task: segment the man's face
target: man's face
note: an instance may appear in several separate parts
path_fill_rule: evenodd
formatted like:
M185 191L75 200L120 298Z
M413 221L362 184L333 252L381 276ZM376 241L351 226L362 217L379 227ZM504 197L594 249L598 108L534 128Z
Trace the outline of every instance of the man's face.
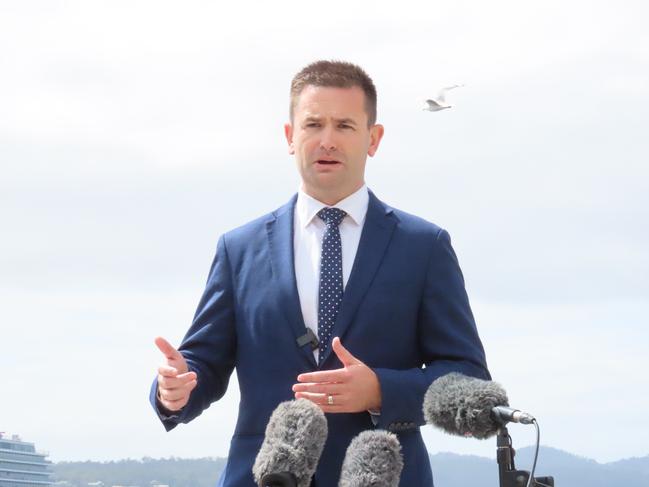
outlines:
M383 133L382 125L367 126L368 118L365 109L365 95L361 88L357 87L346 88L322 87L307 85L300 94L295 107L292 124L285 124L285 133L289 146L289 153L294 155L302 179L304 191L311 196L331 206L363 186L366 157L375 155Z

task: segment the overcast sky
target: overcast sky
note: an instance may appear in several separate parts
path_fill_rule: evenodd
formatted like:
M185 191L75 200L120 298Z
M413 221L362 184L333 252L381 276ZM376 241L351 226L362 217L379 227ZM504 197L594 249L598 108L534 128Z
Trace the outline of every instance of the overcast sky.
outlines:
M290 79L304 64L323 57L359 62L373 77L379 93L379 120L387 130L378 154L368 162L366 182L387 203L430 220L449 230L462 267L493 377L507 388L511 404L534 414L541 424L542 443L603 462L648 454L649 366L649 144L647 134L649 115L649 7L642 1L580 1L328 2L0 1L0 367L0 431L15 432L50 453L52 461L176 456L225 456L236 417L238 390L234 379L226 396L192 423L165 434L148 403L148 389L161 357L152 340L159 334L178 344L190 323L220 234L286 202L300 184L283 136ZM429 450L495 456L495 440L453 439L426 426L424 433ZM448 94L453 109L435 113L421 111L424 99L455 82L467 85ZM533 443L533 429L511 426L515 447Z

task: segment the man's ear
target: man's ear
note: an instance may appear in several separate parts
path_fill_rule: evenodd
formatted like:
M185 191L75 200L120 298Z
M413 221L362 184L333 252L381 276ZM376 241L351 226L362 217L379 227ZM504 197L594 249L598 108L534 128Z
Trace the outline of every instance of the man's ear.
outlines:
M293 129L292 124L288 123L287 122L284 126L284 130L286 139L288 144L288 150L289 154L293 155L295 152L293 142Z
M379 145L384 133L384 128L381 124L376 124L370 128L370 144L368 150L368 155L373 158L378 149Z

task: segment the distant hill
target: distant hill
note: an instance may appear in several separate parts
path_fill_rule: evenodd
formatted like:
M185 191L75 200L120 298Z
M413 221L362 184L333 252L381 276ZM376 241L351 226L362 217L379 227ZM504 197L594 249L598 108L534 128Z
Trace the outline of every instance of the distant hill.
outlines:
M225 465L226 459L218 458L184 459L177 458L161 459L144 458L140 460L134 460L130 459L107 462L60 462L53 465L54 474L53 480L69 482L66 486L75 487L86 487L89 482L101 481L108 487L115 485L126 486L150 487L153 481L173 487L215 487L219 476Z
M638 458L636 457L622 460L607 464L607 465L616 469L621 469L626 471L635 473L639 475L649 476L649 454L647 456ZM649 486L649 482L647 485Z
M68 487L86 487L89 482L102 481L108 487L115 485L128 486L150 487L153 481L173 487L215 487L219 476L225 466L226 458L181 459L177 458L161 459L144 458L140 460L130 459L112 462L62 462L54 464L55 481L66 481ZM556 487L649 487L649 455L641 458L632 458L604 464L550 447L541 447L536 476L553 475ZM499 487L497 461L488 458L448 453L439 453L430 457L434 475L435 487ZM527 447L517 451L515 459L516 467L521 470L530 470L533 456L533 448Z
M629 459L603 464L550 447L541 447L536 469L535 476L553 476L557 487L649 487L649 456ZM435 487L466 487L470 485L498 487L498 468L495 460L480 457L440 453L430 457L434 475ZM516 469L531 471L534 450L531 446L516 451L515 461Z

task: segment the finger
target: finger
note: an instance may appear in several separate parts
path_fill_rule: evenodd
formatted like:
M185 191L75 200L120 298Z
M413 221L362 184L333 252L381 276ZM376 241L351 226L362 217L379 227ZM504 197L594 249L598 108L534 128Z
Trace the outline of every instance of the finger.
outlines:
M181 374L176 377L158 376L158 384L162 387L169 389L172 389L182 387L193 380L197 380L197 376L195 372L190 372L183 374Z
M292 385L292 392L306 392L322 394L330 394L334 395L343 393L346 387L344 384L336 383L300 383Z
M297 378L298 382L303 382L319 383L328 382L332 383L339 382L346 382L349 377L349 372L345 369L337 369L333 370L322 371L300 374Z
M330 394L317 394L305 392L298 392L294 394L296 399L302 398L306 399L320 406L324 406L333 407L339 409L343 407L344 403L343 396ZM333 404L328 403L328 396L332 396L333 400Z
M331 405L325 404L321 404L317 402L313 402L325 413L342 413L359 412L347 408L341 405L337 405L335 404ZM296 399L298 398L296 394Z
M193 380L186 383L179 387L165 387L158 382L158 391L161 397L170 400L176 400L184 394L187 394L197 386L197 380Z
M159 392L161 399L170 402L178 401L179 400L188 398L191 392L197 385L197 381L191 381L182 387L170 389L168 389L161 387L159 388Z
M187 398L175 401L171 401L161 400L162 405L167 409L170 411L175 412L181 410L187 403L188 399Z
M158 367L158 372L160 376L167 377L176 377L180 374L177 368L166 365L162 365Z
M168 360L178 360L183 358L179 351L174 348L167 340L162 337L156 337L155 344Z
M352 355L342 344L339 337L334 337L332 343L332 347L334 352L344 366L348 366L357 364L361 362Z
M323 404L317 402L313 402L325 413L341 413L358 412L346 408L342 405L337 405L334 403L333 405ZM298 394L296 394L296 399L299 399Z
M197 375L196 372L191 371L179 375L178 374L177 379L184 380L195 380L197 379Z

